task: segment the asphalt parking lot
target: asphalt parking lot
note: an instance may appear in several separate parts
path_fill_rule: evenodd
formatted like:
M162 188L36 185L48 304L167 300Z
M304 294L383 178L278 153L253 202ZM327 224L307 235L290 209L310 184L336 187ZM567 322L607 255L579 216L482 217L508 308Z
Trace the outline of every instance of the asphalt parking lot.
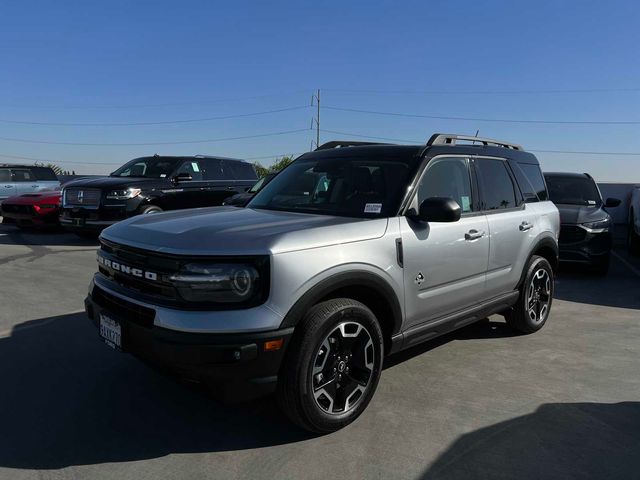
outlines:
M314 437L291 426L277 410L274 399L232 406L218 404L197 387L184 385L159 375L128 355L117 353L103 345L81 311L87 285L95 269L95 244L63 233L21 233L12 226L0 227L0 479L85 478L151 479L160 478L456 478L537 478L639 478L640 466L640 262L618 248L609 275L603 279L572 270L560 272L550 321L540 333L523 337L508 330L498 316L388 359L376 396L361 418L348 428L328 436Z

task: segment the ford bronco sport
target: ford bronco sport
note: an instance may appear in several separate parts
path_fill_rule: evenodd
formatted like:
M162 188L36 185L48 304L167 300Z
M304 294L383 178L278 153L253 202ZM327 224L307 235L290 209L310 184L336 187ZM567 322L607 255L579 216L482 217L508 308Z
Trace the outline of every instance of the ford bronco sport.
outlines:
M226 398L248 398L275 391L283 411L297 424L314 432L329 432L345 426L360 415L374 395L385 356L494 314L502 313L510 326L526 334L540 330L549 318L558 256L559 213L548 197L537 159L517 145L482 138L435 134L423 147L333 141L297 158L252 199L246 208L220 207L136 217L120 222L102 232L97 272L90 285L85 309L106 343L190 379L201 381Z

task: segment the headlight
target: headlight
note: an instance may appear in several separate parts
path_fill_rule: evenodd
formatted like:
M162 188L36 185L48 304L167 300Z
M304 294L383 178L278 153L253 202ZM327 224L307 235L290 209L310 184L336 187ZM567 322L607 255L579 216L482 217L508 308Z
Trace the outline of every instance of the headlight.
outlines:
M106 196L107 199L116 200L125 200L133 198L137 196L141 193L141 189L137 188L127 188L129 189L114 190L109 192Z
M582 223L582 226L590 233L601 233L609 230L610 220L609 218L605 218L605 219L593 222Z
M170 281L174 284L180 295L185 301L194 302L205 302L226 304L243 303L251 302L261 291L261 279L258 271L254 266L247 264L219 264L191 263L183 266L180 272L170 277Z

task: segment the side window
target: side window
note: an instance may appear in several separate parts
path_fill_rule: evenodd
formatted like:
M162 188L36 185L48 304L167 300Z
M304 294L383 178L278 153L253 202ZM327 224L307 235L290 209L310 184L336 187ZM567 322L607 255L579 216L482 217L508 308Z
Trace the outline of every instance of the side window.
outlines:
M225 170L231 171L232 178L239 180L254 180L258 178L252 165L248 163L235 161L233 162L229 161L225 163Z
M8 183L12 181L11 178L11 173L9 169L1 169L0 167L0 183Z
M417 191L412 207L417 209L424 200L430 197L451 197L459 204L463 213L473 211L473 204L469 160L466 158L449 158L448 157L431 160L417 187Z
M57 181L58 179L54 172L51 168L41 167L37 167L32 170L35 175L36 179L44 181Z
M475 164L483 199L483 210L491 210L513 208L518 205L516 198L515 188L505 162L501 160L489 159L476 159Z
M536 194L540 201L548 200L548 194L543 175L541 171L539 166L534 164L520 164L519 166L523 171L534 189Z
M204 170L204 180L221 180L225 178L223 172L222 167L221 160L213 158L205 158L200 160L200 165L202 165Z
M178 174L182 173L186 173L191 175L193 181L203 181L203 174L199 160L193 160L189 160L184 162L176 172Z
M13 179L16 182L26 182L35 180L34 176L30 170L28 169L12 169Z

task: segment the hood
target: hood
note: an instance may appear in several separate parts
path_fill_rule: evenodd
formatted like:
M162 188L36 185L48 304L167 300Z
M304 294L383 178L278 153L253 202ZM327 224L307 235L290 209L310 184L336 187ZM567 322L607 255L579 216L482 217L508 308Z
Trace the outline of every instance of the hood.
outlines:
M109 177L87 178L75 180L65 183L64 188L71 187L79 187L104 189L126 187L131 187L150 186L153 184L160 184L169 183L168 179L145 178L135 177Z
M61 201L61 195L60 191L45 191L41 192L37 192L18 195L6 199L3 203L7 204L22 205L32 205L42 203L48 203L59 204Z
M103 231L102 236L111 241L158 252L195 255L243 255L274 254L366 240L381 237L386 231L388 219L364 219L230 207L225 206L138 216L118 223Z
M598 221L608 217L610 215L600 206L586 206L578 205L556 204L557 207L560 213L560 218L561 224L578 224L588 222Z

